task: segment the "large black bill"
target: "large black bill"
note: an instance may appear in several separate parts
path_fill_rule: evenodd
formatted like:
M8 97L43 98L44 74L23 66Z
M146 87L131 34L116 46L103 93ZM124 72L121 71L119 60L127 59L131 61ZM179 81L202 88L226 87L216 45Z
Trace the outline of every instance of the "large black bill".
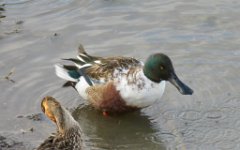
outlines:
M173 84L179 91L181 94L186 95L191 95L193 94L193 90L185 84L179 79L175 73L173 75L172 73L171 79L170 77L169 82Z

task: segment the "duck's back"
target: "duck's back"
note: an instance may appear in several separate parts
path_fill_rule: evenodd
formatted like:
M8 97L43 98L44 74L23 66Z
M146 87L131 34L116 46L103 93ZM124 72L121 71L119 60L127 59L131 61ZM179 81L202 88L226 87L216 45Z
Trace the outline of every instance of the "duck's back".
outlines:
M97 60L93 62L92 63L90 67L86 68L85 72L90 78L94 80L98 80L102 78L109 80L112 80L110 79L114 78L114 74L116 71L127 70L133 67L137 67L142 66L142 63L138 60L134 58L128 57L124 57L118 56L120 57L112 57L104 58Z
M82 140L80 135L78 131L73 131L68 133L64 136L62 136L58 134L55 136L51 136L46 139L37 149L38 150L82 150Z

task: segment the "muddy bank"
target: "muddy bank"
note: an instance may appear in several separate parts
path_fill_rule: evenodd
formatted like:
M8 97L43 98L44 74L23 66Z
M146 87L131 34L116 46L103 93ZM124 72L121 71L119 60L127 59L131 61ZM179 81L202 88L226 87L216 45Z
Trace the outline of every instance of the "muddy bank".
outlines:
M14 139L13 139L0 135L0 149L3 150L25 150L29 149L29 147L23 144L25 143L17 141Z

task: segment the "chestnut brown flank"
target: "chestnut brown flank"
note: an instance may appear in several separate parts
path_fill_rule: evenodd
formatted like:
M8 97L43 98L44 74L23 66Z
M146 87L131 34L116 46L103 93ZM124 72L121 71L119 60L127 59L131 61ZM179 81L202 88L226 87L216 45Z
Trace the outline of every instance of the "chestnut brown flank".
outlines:
M114 82L108 82L108 83L100 85L97 85L87 88L86 92L88 96L88 100L92 103L92 105L98 109L109 112L123 112L132 111L137 109L137 107L127 106L125 102L120 95L113 83Z

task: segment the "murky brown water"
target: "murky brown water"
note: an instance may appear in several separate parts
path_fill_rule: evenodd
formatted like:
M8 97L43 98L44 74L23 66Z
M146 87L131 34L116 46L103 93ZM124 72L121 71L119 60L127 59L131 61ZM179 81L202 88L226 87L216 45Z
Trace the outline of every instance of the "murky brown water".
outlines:
M224 0L220 1L208 0L199 1L195 0L147 0L31 0L0 0L0 4L5 10L0 10L0 18L0 76L4 77L14 68L14 72L10 77L15 83L2 78L0 82L0 134L24 143L27 150L39 145L50 133L55 131L55 127L46 117L41 121L35 121L24 118L18 118L19 114L25 116L41 112L40 103L43 96L50 95L56 97L64 106L73 109L73 115L80 123L86 136L86 143L90 149L129 150L162 150L166 149L173 150L211 150L240 149L240 47L240 0ZM193 88L195 92L193 96L182 96L172 85L168 84L166 91L161 102L137 112L108 118L104 117L99 113L86 106L83 106L84 102L72 88L61 88L64 81L56 77L53 66L63 58L75 56L78 43L82 43L91 54L104 56L123 55L136 57L143 60L150 54L156 52L164 52L172 58L176 71L183 80ZM29 130L33 128L33 133Z

